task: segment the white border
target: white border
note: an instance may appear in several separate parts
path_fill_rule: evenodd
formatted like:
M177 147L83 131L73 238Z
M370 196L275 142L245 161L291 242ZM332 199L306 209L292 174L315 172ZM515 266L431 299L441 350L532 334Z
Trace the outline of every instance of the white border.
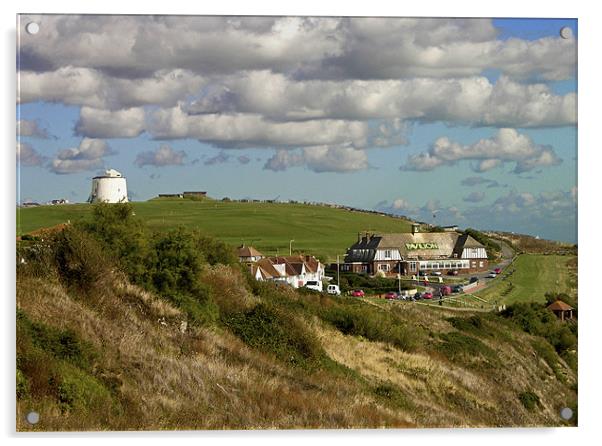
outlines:
M602 24L595 8L584 2L566 1L528 2L524 0L506 0L502 2L450 1L395 2L376 0L355 4L340 1L306 0L295 2L255 0L251 2L222 0L214 3L179 0L164 2L149 0L138 3L110 0L91 2L68 0L39 1L22 0L17 3L3 2L1 16L4 40L3 96L5 100L0 121L5 136L3 152L5 191L3 230L2 282L7 290L4 301L3 351L8 352L1 368L3 393L2 404L2 432L11 442L20 437L26 442L42 441L46 444L73 444L78 443L103 444L108 441L124 443L135 438L150 444L162 444L172 437L177 441L245 443L261 445L282 444L292 445L319 442L339 442L358 444L373 440L384 443L412 443L445 445L504 444L517 441L539 444L588 444L602 437L597 404L600 393L600 362L597 356L602 307L595 302L602 301L596 279L602 269L594 260L600 247L596 236L599 232L601 177L599 173L601 147L596 132L600 115L600 92L598 86L601 81L599 58ZM15 25L17 13L118 13L272 15L365 15L477 17L575 17L579 19L579 215L580 265L579 269L580 325L579 428L538 430L522 429L375 431L329 431L162 433L130 434L123 433L95 434L53 434L38 436L14 434L14 379L14 247L15 221L15 175L14 150L15 114L13 105L15 98Z

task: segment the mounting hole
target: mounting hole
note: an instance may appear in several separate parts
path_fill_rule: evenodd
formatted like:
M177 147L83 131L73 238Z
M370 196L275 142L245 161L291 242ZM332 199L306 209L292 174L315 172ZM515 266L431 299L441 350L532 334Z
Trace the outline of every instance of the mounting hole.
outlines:
M571 38L573 34L571 28L569 27L562 27L560 30L560 37L564 39L569 39Z
M38 23L34 22L31 22L26 25L26 30L28 34L34 35L38 33L40 28Z
M561 418L568 421L569 420L573 417L573 412L571 408L567 407L561 409L560 414Z
M26 416L26 421L30 424L34 425L38 423L40 419L40 414L34 411L30 411Z

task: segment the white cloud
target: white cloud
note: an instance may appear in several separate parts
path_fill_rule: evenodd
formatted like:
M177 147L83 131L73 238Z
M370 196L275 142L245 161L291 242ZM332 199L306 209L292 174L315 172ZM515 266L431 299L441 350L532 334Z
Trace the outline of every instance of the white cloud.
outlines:
M55 159L52 160L48 169L57 174L68 174L99 169L104 165L103 157L114 153L105 141L98 139L83 138L78 147L65 149L59 151Z
M180 107L157 110L151 116L148 130L157 139L172 139L193 138L222 147L289 147L349 144L355 147L365 147L369 134L369 127L367 123L355 121L331 120L314 120L295 122L278 122L270 121L258 114L213 114L189 115Z
M514 173L522 173L540 167L559 165L563 161L557 156L552 147L535 144L528 135L520 134L515 129L502 128L492 138L482 139L471 145L464 145L452 141L445 137L438 138L427 152L417 154L409 156L407 162L401 168L405 170L428 171L444 165L452 166L459 161L466 160L476 161L476 165L472 166L474 171L481 172L490 170L506 162L511 162L515 163Z
M38 121L34 121L21 119L17 121L17 135L23 137L30 137L44 139L48 139L50 136L46 129L41 128Z
M113 111L88 107L85 106L80 109L80 117L75 126L75 134L92 138L133 138L138 136L144 131L145 125L145 113L143 108L133 108Z
M425 122L443 121L482 126L501 126L532 127L570 125L576 123L576 94L570 93L563 96L554 94L545 84L520 84L502 76L494 85L485 77L470 77L455 79L418 78L386 80L294 80L283 74L269 71L254 71L235 75L213 82L202 97L187 106L187 111L194 113L214 113L219 110L226 112L258 113L275 120L340 119L350 120L391 119L398 131L402 120L417 120Z
M233 17L73 16L23 16L21 20L36 20L42 25L37 36L22 35L20 62L26 70L47 71L68 65L94 68L118 77L144 77L162 69L177 67L206 75L230 73L234 71L270 69L276 72L293 73L297 78L390 79L413 77L460 77L478 75L486 68L497 69L508 75L519 78L565 79L575 75L576 40L547 37L531 41L518 39L497 40L497 32L490 19L337 18L295 17Z
M17 162L22 166L40 166L44 163L46 158L36 151L30 144L22 142L17 141L16 146L16 150Z
M349 147L342 147L316 146L314 147L306 147L299 152L290 150L277 150L275 154L265 162L264 169L276 171L282 171L292 167L305 166L310 170L318 173L325 172L336 172L340 173L357 171L367 169L369 166L368 159L365 151L356 149Z
M162 144L156 151L147 151L138 153L134 163L140 167L147 165L151 165L157 167L172 165L182 165L187 155L185 151L176 151L166 144Z

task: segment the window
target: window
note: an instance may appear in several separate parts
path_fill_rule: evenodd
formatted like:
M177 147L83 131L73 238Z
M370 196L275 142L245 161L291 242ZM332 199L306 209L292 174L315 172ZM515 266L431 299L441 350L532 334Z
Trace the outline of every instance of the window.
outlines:
M410 271L416 271L416 262L410 262L409 265Z
M386 250L385 249L384 254L385 259L390 259L391 257L391 250Z
M483 268L482 267L484 266L484 262L482 261L479 262L479 267Z
M389 271L390 269L390 265L388 264L379 264L378 267L379 270L382 271Z

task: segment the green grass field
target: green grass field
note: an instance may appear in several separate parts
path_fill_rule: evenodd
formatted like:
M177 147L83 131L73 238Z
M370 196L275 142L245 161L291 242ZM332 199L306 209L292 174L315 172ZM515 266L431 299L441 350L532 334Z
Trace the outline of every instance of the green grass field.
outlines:
M561 292L576 296L576 284L573 279L571 269L567 264L576 258L572 256L523 254L518 257L513 264L508 267L503 274L496 278L491 286L474 294L491 302L510 304L517 302L545 302L545 292Z
M343 255L346 249L357 240L357 233L366 230L381 232L409 232L410 226L408 221L374 214L355 212L325 207L299 204L242 203L236 202L177 200L153 200L145 202L133 202L135 213L153 228L173 228L179 226L199 229L235 246L243 243L254 246L267 255L289 254L289 240L293 240L293 252L302 252L326 257L330 261L335 261L337 254ZM68 221L74 222L89 215L92 206L85 204L45 206L17 210L17 234L21 235L43 227L51 226Z

